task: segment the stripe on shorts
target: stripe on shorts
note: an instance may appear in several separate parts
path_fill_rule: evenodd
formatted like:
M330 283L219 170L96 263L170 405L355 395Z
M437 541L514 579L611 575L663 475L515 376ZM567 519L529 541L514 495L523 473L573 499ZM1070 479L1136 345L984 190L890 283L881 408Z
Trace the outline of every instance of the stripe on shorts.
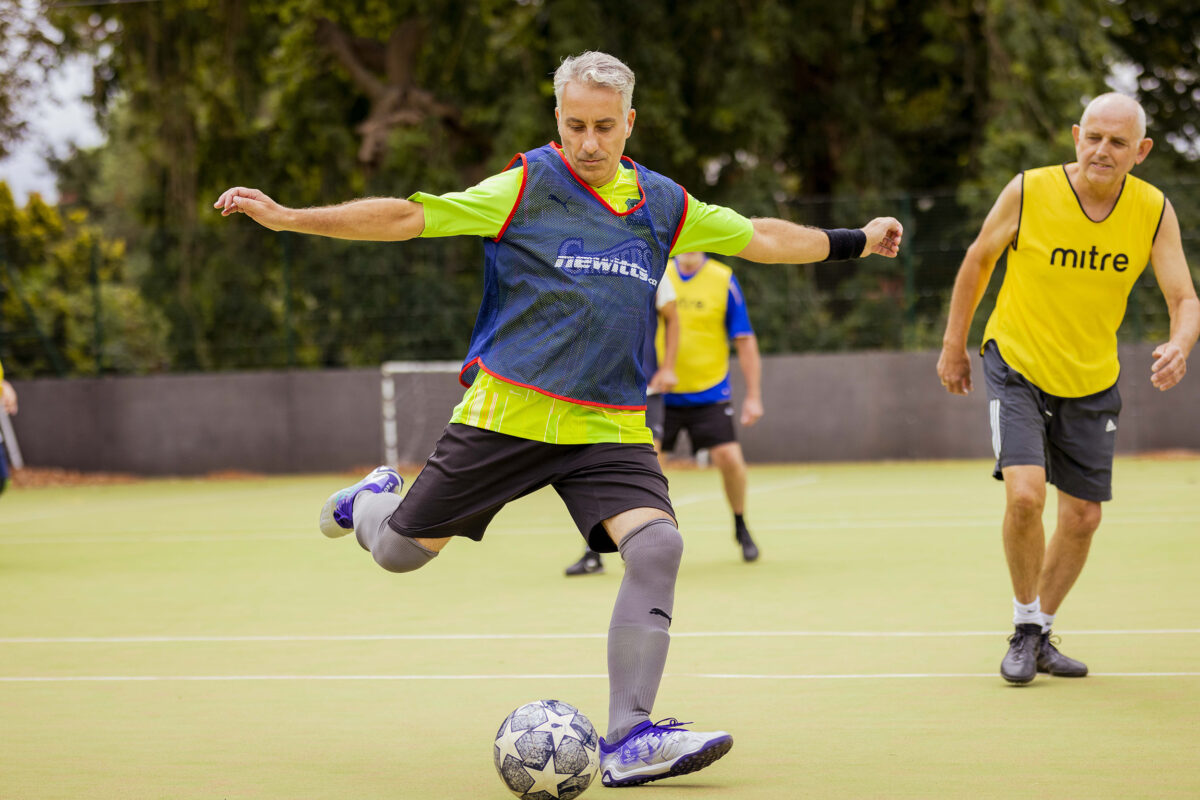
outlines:
M992 432L992 445L995 457L997 461L1000 459L1001 445L1000 413L1000 407L1001 401L998 399L993 399L989 402L990 420Z

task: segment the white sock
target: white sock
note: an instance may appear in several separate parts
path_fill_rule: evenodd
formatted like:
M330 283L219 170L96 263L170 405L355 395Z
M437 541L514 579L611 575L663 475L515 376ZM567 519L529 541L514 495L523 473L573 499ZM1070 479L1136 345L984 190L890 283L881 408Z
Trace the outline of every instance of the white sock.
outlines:
M1042 612L1041 616L1042 632L1047 634L1051 629L1056 615Z
M1014 596L1013 601L1014 614L1013 619L1014 625L1027 624L1036 624L1040 626L1043 624L1043 620L1040 605L1040 597L1036 597L1032 603L1028 604L1020 603Z

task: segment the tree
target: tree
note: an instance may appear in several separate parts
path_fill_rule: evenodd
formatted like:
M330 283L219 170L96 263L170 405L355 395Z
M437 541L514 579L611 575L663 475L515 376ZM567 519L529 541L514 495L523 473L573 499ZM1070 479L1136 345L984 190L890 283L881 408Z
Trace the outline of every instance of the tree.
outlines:
M1174 146L1186 160L1194 161L1200 157L1200 124L1197 113L1200 107L1200 6L1185 0L1128 0L1119 6L1123 16L1109 22L1110 38L1135 70L1137 93L1151 121L1154 134Z
M25 136L28 126L23 111L35 86L45 77L55 59L55 45L35 11L28 2L10 2L0 6L0 159L10 154L12 146Z
M81 210L64 215L33 194L24 208L17 207L6 184L0 182L0 317L3 321L0 340L6 370L17 376L71 373L93 374L99 371L140 372L160 369L166 360L165 325L156 310L147 305L135 286L126 281L123 243L105 238Z
M95 151L74 153L58 165L64 196L128 249L128 275L167 319L172 369L368 364L389 358L459 357L478 302L479 243L468 240L413 242L401 248L272 235L241 221L220 221L208 206L221 190L235 183L259 185L288 205L325 204L364 195L454 191L502 168L512 155L554 138L552 72L562 56L591 48L613 52L638 73L637 124L628 155L677 179L701 200L828 227L884 213L901 213L908 228L907 260L782 269L738 268L744 288L772 317L756 316L768 344L795 349L920 344L893 329L935 330L961 251L999 188L1021 167L1052 162L1070 152L1069 128L1088 98L1104 90L1102 75L1140 45L1156 74L1188 77L1187 47L1162 51L1137 24L1144 7L1177 9L1189 26L1197 15L1172 0L1054 0L854 0L849 3L701 0L642 3L589 0L368 0L351 7L334 0L288 0L267 4L220 0L180 0L52 9L47 18L64 33L60 53L88 50L98 61L97 110L109 140Z

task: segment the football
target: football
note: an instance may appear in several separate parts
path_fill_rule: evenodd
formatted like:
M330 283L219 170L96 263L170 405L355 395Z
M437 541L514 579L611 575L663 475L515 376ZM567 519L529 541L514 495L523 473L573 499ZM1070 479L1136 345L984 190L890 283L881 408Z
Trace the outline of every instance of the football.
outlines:
M496 770L509 790L523 800L569 800L582 794L591 783L599 767L598 736L592 723L572 705L556 700L541 700L525 704L513 711L502 723L496 735L493 754Z

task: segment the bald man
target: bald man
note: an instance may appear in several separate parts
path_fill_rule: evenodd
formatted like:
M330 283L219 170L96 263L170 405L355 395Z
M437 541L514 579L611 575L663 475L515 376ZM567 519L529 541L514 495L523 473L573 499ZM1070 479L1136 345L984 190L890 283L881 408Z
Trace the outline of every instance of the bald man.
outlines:
M1153 349L1148 378L1162 392L1174 387L1185 375L1188 357L1200 332L1200 307L1182 247L1179 220L1161 191L1129 173L1151 152L1143 108L1132 98L1111 93L1094 98L1072 130L1077 160L1071 163L1028 170L1014 177L1001 192L958 271L937 371L943 386L952 394L965 395L973 389L966 341L971 321L997 261L1007 255L1006 273L983 339L983 368L988 395L996 478L1005 482L1006 504L1002 534L1012 584L1015 629L999 671L1012 684L1027 684L1040 672L1062 677L1084 677L1087 665L1060 653L1049 635L1058 610L1082 570L1101 517L1101 503L1112 499L1111 474L1121 401L1116 385L1119 370L1116 335L1133 285L1149 261L1167 303L1171 321L1169 339ZM1047 549L1042 521L1047 481L1058 489L1057 525Z

